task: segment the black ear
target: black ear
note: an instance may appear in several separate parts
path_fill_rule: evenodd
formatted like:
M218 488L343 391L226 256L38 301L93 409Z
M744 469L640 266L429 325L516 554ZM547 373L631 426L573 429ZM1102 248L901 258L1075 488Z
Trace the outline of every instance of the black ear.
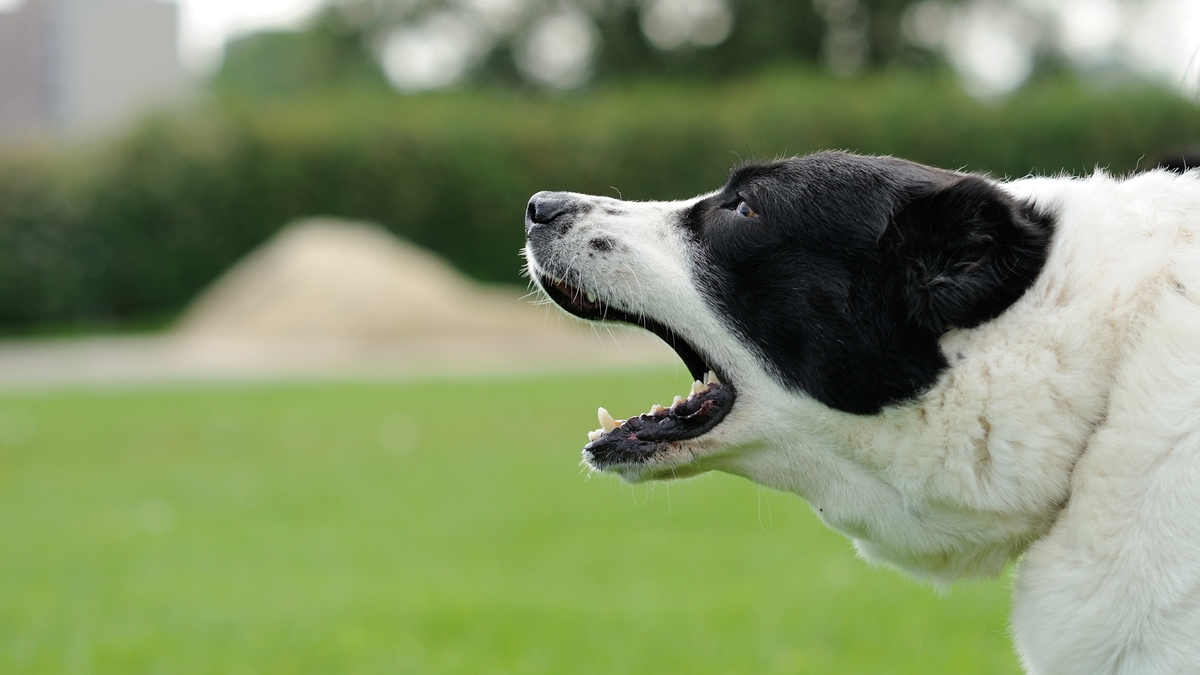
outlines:
M1035 280L1045 261L1053 226L1052 218L1005 194L986 179L967 175L912 199L895 214L879 244L894 300L900 304L906 320L923 331L939 335L952 328L969 328L995 317L1016 301Z

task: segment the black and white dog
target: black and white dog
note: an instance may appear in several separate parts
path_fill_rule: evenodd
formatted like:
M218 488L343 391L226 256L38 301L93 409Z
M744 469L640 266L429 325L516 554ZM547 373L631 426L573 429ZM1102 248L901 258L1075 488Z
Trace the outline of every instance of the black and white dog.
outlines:
M576 317L632 323L657 333L677 351L697 381L689 395L628 420L614 420L604 411L582 454L588 466L635 482L724 470L806 498L824 522L852 538L862 556L938 582L996 574L1022 553L1011 621L1021 657L1031 674L1200 673L1200 173L1150 172L1121 181L1100 173L1087 179L1033 178L1006 183L889 158L823 153L737 168L719 191L681 202L629 202L570 193L539 193L530 200L526 216L528 273L551 299Z

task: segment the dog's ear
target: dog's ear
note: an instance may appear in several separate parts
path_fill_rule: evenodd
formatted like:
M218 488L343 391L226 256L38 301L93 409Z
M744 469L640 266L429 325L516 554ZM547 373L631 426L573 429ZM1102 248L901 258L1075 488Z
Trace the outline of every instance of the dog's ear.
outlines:
M962 176L912 199L895 214L880 240L880 250L893 298L900 303L906 319L921 330L939 335L952 328L970 328L997 316L1018 299L1032 283L1045 263L1052 227L1052 218L1009 196L987 180L974 176Z

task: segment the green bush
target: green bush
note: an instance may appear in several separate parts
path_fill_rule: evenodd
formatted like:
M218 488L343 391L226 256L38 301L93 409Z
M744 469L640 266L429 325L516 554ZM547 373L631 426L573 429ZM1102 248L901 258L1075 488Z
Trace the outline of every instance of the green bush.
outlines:
M931 164L1015 177L1032 173L1088 173L1098 166L1119 173L1134 170L1143 157L1200 140L1200 116L1193 105L1161 90L1138 88L1099 90L1064 81L1039 84L1000 104L986 105L964 96L950 80L893 73L850 81L790 70L720 87L642 82L571 97L534 99L472 91L407 98L374 91L346 91L249 104L228 100L150 122L103 150L44 158L0 157L0 330L13 333L51 325L118 325L171 315L230 264L294 217L327 214L376 220L399 234L441 253L466 272L486 281L518 282L524 202L538 189L571 190L642 199L680 198L717 187L729 167L744 159L804 153L828 147L902 156Z

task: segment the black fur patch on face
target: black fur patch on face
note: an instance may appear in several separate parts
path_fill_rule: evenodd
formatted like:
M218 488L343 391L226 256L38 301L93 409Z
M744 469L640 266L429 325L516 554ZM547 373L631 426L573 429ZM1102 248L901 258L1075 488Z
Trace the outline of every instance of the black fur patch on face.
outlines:
M777 162L747 165L734 170L722 192L693 206L682 223L696 241L702 260L699 282L707 298L760 355L786 387L805 392L831 408L858 414L874 414L886 405L910 399L932 386L948 364L937 339L950 328L971 328L997 316L1017 300L1034 281L1044 264L1053 227L1052 218L1009 197L983 178L949 172L891 158L872 158L840 153L823 153ZM751 218L737 212L742 200L750 207Z

